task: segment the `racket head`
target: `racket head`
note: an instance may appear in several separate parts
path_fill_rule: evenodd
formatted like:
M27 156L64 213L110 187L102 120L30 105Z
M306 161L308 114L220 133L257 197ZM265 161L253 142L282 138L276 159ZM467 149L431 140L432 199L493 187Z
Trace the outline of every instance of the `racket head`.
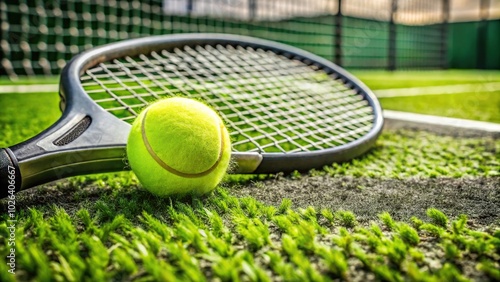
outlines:
M62 117L52 126L34 138L4 150L12 157L9 163L17 163L22 179L21 189L69 176L127 169L125 148L131 122L146 104L156 99L176 95L202 99L220 113L226 124L233 140L232 160L235 165L231 173L268 173L302 171L352 159L366 152L375 142L383 127L383 118L380 104L368 87L340 67L325 59L303 50L279 43L250 37L225 34L201 34L197 33L157 36L122 41L91 49L73 58L62 71L60 85ZM120 96L128 95L144 104L126 104ZM129 116L120 116L113 112L114 108L128 112ZM114 107L102 105L114 99L121 107ZM164 91L157 95L155 90ZM105 99L100 94L109 95Z
M178 34L134 39L99 47L81 54L69 63L61 76L61 94L70 106L69 112L77 111L74 107L93 108L91 116L100 115L96 119L113 121L109 128L115 127L122 133L147 103L130 104L121 98L122 108L131 107L131 115L118 120L109 105L103 108L103 99L93 97L89 93L107 92L109 98L120 100L123 91L133 92L133 102L152 102L141 98L165 98L176 94L202 99L221 113L232 135L234 144L252 143L249 149L235 148L232 155L236 165L235 173L270 173L306 170L348 160L363 154L373 145L383 126L382 110L378 101L369 88L356 78L338 66L325 59L303 50L275 42L249 37L224 34ZM312 73L317 73L321 79L329 78L316 85L323 87L331 87L330 91L352 92L343 96L356 96L366 104L352 110L370 109L371 114L363 113L364 122L372 127L336 146L309 146L310 138L305 137L305 149L296 142L288 149L278 143L284 143L300 134L309 135L307 126L303 128L297 127L302 132L289 131L283 134L276 134L276 126L264 129L276 137L266 140L267 144L261 144L266 137L246 136L247 140L234 140L249 132L249 127L241 128L242 123L236 123L230 117L250 115L250 123L260 118L266 124L265 112L260 112L257 118L251 107L267 107L262 103L254 102L260 98L259 89L249 89L228 81L222 82L211 76L222 75L233 78L237 84L249 77L245 72L258 77L253 83L259 82L267 73L272 81L272 75L282 75L280 83L285 83L289 73L307 69ZM267 94L270 108L279 103L284 103L291 107L305 107L302 102L310 104L323 102L319 97L310 97L316 94L305 94L306 88L298 89L294 95L281 92L294 90L286 87L275 94ZM249 58L242 57L256 55L255 60L277 59L278 64L288 61L297 69L292 71L276 68L255 72L255 68L263 63L252 64ZM331 129L336 125L329 125L319 130L330 131L334 134L347 134L358 129L357 125L339 118L339 124L343 123L344 131ZM137 88L148 88L145 82L156 84L160 83L165 88L170 83L192 84L180 90L171 88L169 93L154 84L146 90ZM225 63L219 65L209 60L195 67L197 61L210 54ZM124 147L126 143L126 134L113 134L121 137L106 142ZM321 90L322 98L343 101L334 93L328 94ZM228 108L227 103L240 103L242 99L246 99L244 107ZM310 101L285 101L287 95L292 99L302 98ZM284 123L285 127L302 122L298 117L291 123ZM281 148L270 150L268 144L274 142ZM298 77L302 79L315 87L310 77ZM222 102L218 100L221 95L233 96ZM320 138L328 136L328 132L313 140L317 143L322 142ZM316 118L325 120L332 117L318 114ZM252 128L260 132L267 125ZM155 96L154 89L165 92ZM244 70L241 64L248 64L249 70ZM286 122L287 115L277 116ZM197 86L199 91L207 95L197 95ZM151 72L155 72L155 78L151 78ZM246 95L252 90L258 93ZM322 108L318 106L308 113ZM205 66L206 72L200 72ZM322 125L318 121L314 126ZM134 85L127 87L127 82ZM194 61L186 63L185 59ZM248 93L237 93L242 90Z

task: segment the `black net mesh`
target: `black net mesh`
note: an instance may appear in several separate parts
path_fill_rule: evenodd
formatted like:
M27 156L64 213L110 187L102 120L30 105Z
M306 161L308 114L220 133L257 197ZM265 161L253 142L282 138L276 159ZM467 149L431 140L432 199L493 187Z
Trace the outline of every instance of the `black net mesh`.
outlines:
M463 46L448 46L448 20L457 21L487 19L496 19L500 17L500 0L468 1L434 0L216 0L114 0L104 1L82 0L4 0L0 2L1 42L0 46L1 60L0 74L15 77L21 75L58 75L63 66L75 55L86 49L121 40L146 36L177 33L208 32L239 34L274 40L304 49L349 68L447 68L449 48L459 49ZM474 36L474 31L467 36Z

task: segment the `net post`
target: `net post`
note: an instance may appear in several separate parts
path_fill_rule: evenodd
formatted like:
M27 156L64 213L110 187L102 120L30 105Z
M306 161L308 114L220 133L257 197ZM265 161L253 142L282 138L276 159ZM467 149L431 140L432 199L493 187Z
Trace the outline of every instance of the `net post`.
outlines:
M388 41L389 39L388 46L389 44L388 53L388 70L392 71L396 69L396 38L397 34L395 20L396 15L398 6L398 0L392 0L391 5L391 12L389 24L389 32Z
M249 18L250 20L254 20L256 18L257 14L257 0L249 0L248 4L249 6Z
M342 0L337 1L338 5L338 9L337 13L334 17L334 63L340 66L342 65L342 21L343 17L342 10Z
M488 24L487 19L488 21L489 16L490 0L480 0L480 9L479 13L480 20L477 26L477 35L478 33L477 42L477 54L476 69L487 69L486 54L487 50L486 49L487 44Z
M194 0L187 0L186 9L188 17L189 16L191 16L193 11Z
M449 65L448 64L448 35L449 27L450 5L450 0L442 0L442 12L441 35L441 43L440 47L441 59L442 59L441 64L442 69L448 69Z

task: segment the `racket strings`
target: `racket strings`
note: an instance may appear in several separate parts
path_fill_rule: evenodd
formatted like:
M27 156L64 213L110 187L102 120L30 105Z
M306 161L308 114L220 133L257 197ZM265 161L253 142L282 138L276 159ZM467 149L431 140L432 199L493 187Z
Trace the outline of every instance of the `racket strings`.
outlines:
M218 100L225 104L232 112L238 113L238 120L246 121L236 127L232 119L226 118L226 123L230 123L232 128L241 128L246 125L246 130L238 130L239 134L252 139L251 133L258 133L259 136L252 138L258 143L260 139L272 137L271 145L282 151L288 150L280 145L283 143L289 143L299 148L307 149L297 142L283 130L277 127L272 123L268 122L269 115L255 115L256 110L264 113L269 105L260 105L254 102L259 99L259 94L262 94L261 98L268 96L275 97L274 95L267 95L262 91L258 92L249 87L240 87L242 84L237 74L245 74L245 76L258 77L265 69L257 72L253 71L244 71L239 64L232 64L228 71L226 64L217 58L226 58L225 54L221 53L212 54L203 50L197 50L203 53L203 57L196 57L193 61L194 50L190 48L186 48L186 52L180 52L180 50L175 50L183 62L188 62L191 66L187 70L198 82L203 83L210 82L217 86L214 90L216 97L224 97L224 93L227 93L233 89L240 93L254 93L255 99L245 99L246 103L239 103L239 107L234 107L234 102L228 99ZM235 60L243 63L248 70L248 58L240 56L236 58L231 58L231 61ZM276 76L268 69L270 79ZM222 66L222 68L214 69L212 65ZM256 83L264 85L265 81L259 81ZM262 128L261 124L267 124L267 128ZM253 56L252 61L260 58ZM272 88L277 87L276 83L273 83ZM192 69L200 70L196 72L190 71ZM228 87L224 82L229 80ZM266 66L264 61L260 66ZM256 117L252 120L247 117ZM228 74L234 74L229 78ZM247 81L244 85L250 85ZM186 66L178 66L183 68Z
M99 105L122 120L131 123L145 106L159 99L172 96L185 96L202 99L220 113L226 124L231 135L234 151L275 152L291 153L325 149L347 144L364 136L373 128L374 112L363 97L340 79L336 79L334 74L329 74L316 65L269 51L238 46L208 45L161 51L132 57L127 57L106 62L87 70L81 78L82 85L90 97Z

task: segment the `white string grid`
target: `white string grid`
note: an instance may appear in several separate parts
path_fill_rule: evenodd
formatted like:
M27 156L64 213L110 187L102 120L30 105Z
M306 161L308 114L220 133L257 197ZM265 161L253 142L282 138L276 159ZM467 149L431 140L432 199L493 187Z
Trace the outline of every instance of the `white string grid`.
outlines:
M315 151L347 144L364 136L372 129L374 117L373 110L358 92L347 83L333 74L329 74L316 65L269 51L247 47L224 45L205 45L171 50L118 59L100 64L86 71L81 78L82 85L91 98L109 112L130 124L145 106L159 99L174 96L184 96L202 100L220 113L230 133L234 151L255 152L277 152L286 153Z

